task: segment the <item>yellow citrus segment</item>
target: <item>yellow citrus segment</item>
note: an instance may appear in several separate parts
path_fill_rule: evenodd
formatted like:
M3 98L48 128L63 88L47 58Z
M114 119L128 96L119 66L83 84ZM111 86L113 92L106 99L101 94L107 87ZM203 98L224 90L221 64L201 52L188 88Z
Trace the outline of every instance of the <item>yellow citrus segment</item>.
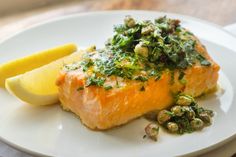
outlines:
M41 67L25 73L20 75L15 76L7 79L5 85L7 90L23 101L29 103L29 104L40 105L46 105L53 104L57 102L58 102L58 91L57 87L55 83L58 75L60 71L64 64L68 64L80 60L82 52L77 52L70 55L57 60Z
M67 44L60 46L46 50L34 53L34 54L5 63L0 65L0 87L4 87L5 83L5 80L10 77L25 73L26 72L44 65L49 63L53 61L68 55L76 51L77 49L76 45L74 44Z
M24 88L20 83L20 77L23 75L18 75L14 77L12 77L6 80L6 85L5 85L7 90L12 94L16 96L23 101L24 101L30 104L39 105L46 105L53 104L57 102L58 102L58 98L57 93L49 94L46 95L42 94L37 94L33 93L27 89Z

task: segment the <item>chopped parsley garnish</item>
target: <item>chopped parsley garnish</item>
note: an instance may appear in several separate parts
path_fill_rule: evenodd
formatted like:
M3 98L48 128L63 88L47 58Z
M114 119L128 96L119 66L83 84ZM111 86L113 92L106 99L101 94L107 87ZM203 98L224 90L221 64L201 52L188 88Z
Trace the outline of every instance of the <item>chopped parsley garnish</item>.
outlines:
M180 70L178 79L181 84L186 84L186 80L184 78L185 74L182 70L181 72Z
M80 91L84 89L84 87L80 86L82 87L77 88L77 91Z
M89 67L93 66L94 63L91 58L85 58L81 63L82 68L83 66L83 70L84 72L88 70Z
M99 86L100 86L100 87L104 85L106 79L102 77L96 76L96 74L91 75L93 76L88 77L86 83L86 87L94 85Z
M143 86L141 86L140 91L145 91L145 87Z
M178 78L178 80L182 80L184 77L185 73L182 71L181 70Z
M105 91L106 90L109 90L113 88L112 86L108 85L104 86Z
M148 80L148 78L140 75L140 76L135 77L135 80L140 80L138 81L144 82Z
M87 74L86 86L98 86L108 88L104 86L107 77L114 76L120 77L124 79L133 80L143 82L148 81L150 77L158 81L161 77L162 71L167 70L171 71L171 79L170 83L173 83L174 79L174 70L178 70L180 74L178 78L180 82L185 83L183 70L197 63L201 64L203 66L209 66L212 64L202 55L197 51L196 44L199 44L191 32L182 27L179 20L174 19L170 19L165 16L154 20L154 22L149 20L143 21L138 21L129 16L124 19L124 24L114 26L114 34L106 43L104 48L97 50L97 52L88 52L83 58L79 65L75 65L71 67L67 65L66 69L73 70L80 68Z

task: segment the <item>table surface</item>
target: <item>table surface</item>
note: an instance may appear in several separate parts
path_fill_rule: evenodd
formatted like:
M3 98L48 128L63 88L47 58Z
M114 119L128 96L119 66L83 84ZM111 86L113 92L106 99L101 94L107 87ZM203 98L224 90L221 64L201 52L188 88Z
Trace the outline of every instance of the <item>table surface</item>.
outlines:
M36 23L56 17L71 14L83 12L103 10L126 10L130 9L143 10L151 10L176 13L183 14L200 18L224 26L236 22L236 18L235 14L236 8L236 0L82 0L64 0L67 2L62 2L55 5L46 5L43 7L37 9L27 10L19 12L14 12L10 15L0 15L1 20L0 25L1 30L0 33L0 39L4 38L8 35L20 30L24 29Z
M77 13L83 12L105 10L126 10L130 9L141 10L150 10L168 12L183 14L199 18L224 26L236 22L236 18L235 14L236 10L236 0L83 0L85 1L77 0L68 0L65 2L52 5L47 5L43 7L37 9L27 10L19 12L15 12L9 15L0 15L0 40L5 38L10 35L16 32L31 26L40 22L60 16ZM225 150L224 156L228 157L232 155L232 149L236 144L236 140L227 143L232 147L222 147L213 151L216 153L212 154L211 152L202 156L204 157L214 156L220 155ZM10 153L6 153L9 157L22 156L27 157L21 153L11 149L7 146L2 146L5 148L0 150L0 157L4 151L11 151Z

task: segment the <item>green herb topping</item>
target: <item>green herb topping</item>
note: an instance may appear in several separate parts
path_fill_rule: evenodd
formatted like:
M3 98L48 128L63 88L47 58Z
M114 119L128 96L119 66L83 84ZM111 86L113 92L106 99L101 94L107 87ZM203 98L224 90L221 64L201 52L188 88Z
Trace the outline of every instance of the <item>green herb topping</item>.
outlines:
M106 79L110 76L115 76L130 80L138 80L136 81L144 82L153 77L156 81L160 79L163 70L168 70L172 71L171 74L173 74L173 70L180 70L179 80L183 83L185 83L183 70L197 63L201 64L203 66L209 66L212 64L202 55L196 49L197 41L191 32L182 27L179 20L170 19L165 16L154 20L154 22L148 20L144 21L137 21L130 16L126 16L123 24L114 26L114 36L107 40L104 48L98 50L93 52L89 52L84 55L84 59L78 64L66 65L65 70L75 70L79 68L88 73L87 76L86 86L104 86ZM103 87L106 89L112 89L112 87ZM174 80L173 76L172 76L171 84Z

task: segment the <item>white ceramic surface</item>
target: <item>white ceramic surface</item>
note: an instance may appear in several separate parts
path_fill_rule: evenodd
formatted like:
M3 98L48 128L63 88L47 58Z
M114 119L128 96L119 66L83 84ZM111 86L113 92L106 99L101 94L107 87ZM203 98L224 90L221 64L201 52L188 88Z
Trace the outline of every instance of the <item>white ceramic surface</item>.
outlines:
M224 29L225 29L231 33L236 36L236 23L232 24L231 24L224 27Z
M106 38L112 35L113 24L117 24L121 23L124 16L129 14L139 19L152 19L164 15L174 18L179 18L184 26L191 30L196 35L200 38L207 48L210 54L221 67L219 83L222 88L217 93L209 95L206 98L198 100L200 104L216 111L217 113L214 119L214 124L200 132L178 136L171 135L161 131L159 141L155 143L149 140L141 139L144 134L143 128L148 122L143 119L138 119L124 126L104 132L96 132L89 130L80 123L79 119L72 114L62 111L59 106L36 107L27 105L14 98L1 88L0 91L0 138L7 143L22 150L32 153L49 156L84 156L88 157L125 156L158 156L196 155L205 152L223 144L230 139L236 134L236 125L234 125L236 117L235 95L236 81L236 75L233 70L236 64L236 39L218 26L201 20L184 16L173 14L142 11L114 11L112 12L102 12L74 15L47 22L24 31L17 34L4 41L0 45L0 63L29 54L33 52L69 42L74 42L83 47L93 44L97 44L99 48L103 45Z

